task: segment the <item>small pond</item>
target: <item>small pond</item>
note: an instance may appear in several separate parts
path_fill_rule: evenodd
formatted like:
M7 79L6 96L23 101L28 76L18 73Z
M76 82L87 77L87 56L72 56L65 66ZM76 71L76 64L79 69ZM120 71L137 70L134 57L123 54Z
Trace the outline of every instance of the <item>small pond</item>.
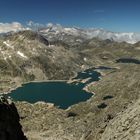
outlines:
M140 64L140 60L139 60L132 58L121 58L115 61L118 63L129 63Z

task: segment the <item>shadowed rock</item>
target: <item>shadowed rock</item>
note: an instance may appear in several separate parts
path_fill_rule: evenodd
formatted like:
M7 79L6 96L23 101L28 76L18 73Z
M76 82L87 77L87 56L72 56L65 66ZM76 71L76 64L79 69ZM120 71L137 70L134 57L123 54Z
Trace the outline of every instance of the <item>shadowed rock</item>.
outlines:
M19 122L19 116L16 108L14 104L15 103L10 102L9 98L8 100L1 96L0 99L0 140L27 140L22 131L22 128Z

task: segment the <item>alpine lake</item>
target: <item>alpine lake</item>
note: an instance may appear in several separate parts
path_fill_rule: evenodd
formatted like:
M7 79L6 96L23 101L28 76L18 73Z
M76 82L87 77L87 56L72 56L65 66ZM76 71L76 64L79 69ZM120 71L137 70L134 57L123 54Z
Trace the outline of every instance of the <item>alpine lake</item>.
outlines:
M49 103L53 103L54 105L60 107L58 108L66 109L72 105L76 104L80 102L86 101L93 96L93 93L88 92L82 89L86 86L86 85L92 82L97 81L100 79L101 74L94 69L93 67L82 72L79 72L76 77L71 80L74 81L70 83L63 81L57 81L39 82L33 82L25 84L15 90L11 91L8 95L9 96L15 101L26 101L30 103L35 103L39 101L43 101ZM80 82L85 79L88 79L84 82Z

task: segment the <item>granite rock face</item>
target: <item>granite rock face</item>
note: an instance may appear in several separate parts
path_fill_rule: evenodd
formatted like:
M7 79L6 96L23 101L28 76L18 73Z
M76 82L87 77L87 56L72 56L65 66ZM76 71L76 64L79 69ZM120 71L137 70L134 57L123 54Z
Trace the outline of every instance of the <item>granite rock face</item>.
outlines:
M1 98L0 105L0 140L26 140L26 138L23 133L21 128L22 128L19 122L20 119L16 108L14 104L14 103L10 102L12 103L8 102L4 97L2 100Z
M108 125L105 130L102 136L101 140L127 140L125 139L134 140L140 140L140 98L134 105L130 106L127 110L123 112L118 114L118 116L113 119Z

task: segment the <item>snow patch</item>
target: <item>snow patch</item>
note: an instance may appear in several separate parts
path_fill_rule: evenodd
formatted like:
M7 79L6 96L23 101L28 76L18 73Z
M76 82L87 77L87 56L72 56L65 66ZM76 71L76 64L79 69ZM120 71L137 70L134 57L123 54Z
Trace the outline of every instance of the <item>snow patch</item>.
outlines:
M4 60L7 60L7 57L4 57Z
M87 58L85 56L84 61L87 61Z
M16 53L22 57L27 59L27 55L26 57L22 52L19 51Z
M5 41L2 43L4 44L8 47L13 49L15 47L9 44L9 39L7 42Z
M54 47L56 46L54 45L50 45L49 43L48 47L51 47L49 48Z

